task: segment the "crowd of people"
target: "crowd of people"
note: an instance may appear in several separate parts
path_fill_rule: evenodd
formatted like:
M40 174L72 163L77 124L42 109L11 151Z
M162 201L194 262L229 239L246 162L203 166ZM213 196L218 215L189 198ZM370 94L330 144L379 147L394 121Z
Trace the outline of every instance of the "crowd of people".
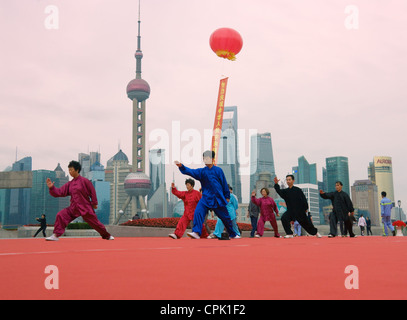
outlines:
M203 154L204 168L196 169L191 169L176 161L175 163L179 168L180 172L200 181L204 192L200 194L203 200L196 202L185 200L185 194L178 191L173 184L172 193L184 201L185 212L189 215L187 219L182 216L175 232L169 235L171 238L178 239L182 237L186 229L185 221L193 221L192 232L187 234L191 238L196 239L201 238L220 239L224 237L224 229L229 234L230 238L240 238L241 234L236 222L237 199L233 192L232 187L227 184L223 171L213 164L214 151L207 151ZM289 188L282 189L279 184L280 179L274 177L274 188L280 197L285 201L287 209L281 217L281 222L285 232L284 239L302 235L302 228L309 235L321 238L320 234L314 225L309 210L308 202L302 190L294 185L295 179L294 175L286 175L286 181ZM338 225L339 223L341 236L356 237L352 227L356 221L352 202L348 194L342 190L343 186L342 181L336 181L334 192L325 192L320 189L320 198L331 200L333 209L329 216L329 238L338 237ZM279 210L273 198L269 196L270 192L268 188L261 188L261 198L256 198L256 190L252 192L247 214L252 226L250 237L262 238L265 224L269 220L274 232L274 237L280 238L276 217L279 217ZM392 203L386 196L386 192L382 192L381 211L384 228L383 235L389 235L389 230L395 236L395 230L391 223L390 218ZM372 235L370 218L361 215L356 223L360 227L361 235ZM209 212L215 213L219 218L216 224L215 230L212 234L207 226L206 221ZM192 179L186 179L187 193L193 193L193 183L191 188ZM190 215L193 211L197 217Z
M186 191L180 191L172 184L172 193L184 202L184 213L178 223L174 232L169 234L169 238L178 239L182 238L188 226L192 223L192 231L186 234L193 239L205 238L214 239L239 239L242 235L237 223L237 215L238 203L237 198L233 193L233 188L227 183L223 170L214 164L215 151L204 151L203 156L204 168L190 169L178 161L175 162L181 173L190 177L185 181ZM48 178L46 182L51 195L55 197L62 197L71 196L70 206L59 212L56 217L53 234L45 240L52 241L57 241L69 223L80 216L106 240L115 240L98 219L95 213L98 204L95 190L91 182L80 175L81 167L80 162L72 161L68 164L69 172L73 179L60 188L56 188L53 182ZM285 233L284 238L291 238L302 235L302 228L309 235L321 238L320 234L314 225L309 210L308 202L302 190L294 185L295 180L294 176L289 174L286 178L288 188L281 188L277 177L274 178L274 188L277 193L286 203L286 210L281 217L281 222ZM336 181L334 192L325 192L320 189L320 198L331 200L333 209L329 216L329 238L338 236L338 223L340 227L341 236L355 237L353 230L353 225L356 220L352 202L348 194L342 190L343 185L341 181ZM278 238L282 237L279 232L276 217L279 217L279 211L275 201L270 195L269 188L261 188L261 197L256 198L256 191L252 192L247 214L250 219L252 227L250 237L260 238L264 235L265 223L269 220L274 232L274 237ZM381 211L384 235L395 234L395 230L390 219L392 203L383 190L381 204ZM370 218L361 215L357 222L363 237L366 228L367 235L372 235ZM215 229L212 233L207 222L209 212L218 217ZM45 214L36 219L41 223L40 229L35 233L34 238L41 230L45 238L46 222ZM200 191L194 189L196 179L201 183Z

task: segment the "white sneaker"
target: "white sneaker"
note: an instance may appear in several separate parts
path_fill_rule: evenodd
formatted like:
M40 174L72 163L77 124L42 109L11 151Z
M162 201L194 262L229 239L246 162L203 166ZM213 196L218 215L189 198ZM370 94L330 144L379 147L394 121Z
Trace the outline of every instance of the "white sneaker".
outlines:
M106 240L114 240L114 238L115 237L111 236Z
M241 236L237 235L233 238L230 239L241 239Z
M218 237L213 234L212 234L208 236L207 239L217 239Z
M52 236L46 238L45 240L48 241L57 241L60 239L54 234L50 235Z
M169 234L168 236L173 239L177 239L177 236L174 234Z
M254 236L257 238L261 238L261 236L257 234Z
M194 232L189 232L191 233L187 233L188 236L193 239L200 239L200 238L199 234L198 234Z
M317 234L314 236L318 238L322 238L322 237L317 231Z
M287 234L289 235L285 235L284 238L291 238L295 237L291 234Z

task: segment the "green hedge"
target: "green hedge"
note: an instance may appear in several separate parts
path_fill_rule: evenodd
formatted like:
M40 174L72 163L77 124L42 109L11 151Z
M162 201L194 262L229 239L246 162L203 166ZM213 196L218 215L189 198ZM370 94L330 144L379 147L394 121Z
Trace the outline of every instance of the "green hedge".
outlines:
M77 223L72 223L68 224L67 229L91 229L93 228L89 226L88 223L84 222L79 222Z

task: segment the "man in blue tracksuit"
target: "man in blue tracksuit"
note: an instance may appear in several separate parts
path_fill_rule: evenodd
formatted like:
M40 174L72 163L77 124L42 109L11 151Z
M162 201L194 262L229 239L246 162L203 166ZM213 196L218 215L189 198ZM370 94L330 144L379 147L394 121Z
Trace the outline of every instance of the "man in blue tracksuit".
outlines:
M380 203L381 209L382 222L384 226L385 235L388 236L388 227L392 232L394 237L395 235L395 231L393 226L391 222L391 210L393 206L392 201L386 197L388 196L384 190L383 192L381 192L382 199Z
M191 169L176 161L175 162L182 174L188 175L195 179L200 181L202 189L202 198L198 203L194 213L193 226L192 232L186 234L193 239L199 239L201 234L203 221L209 210L213 210L215 213L221 220L225 226L231 238L240 238L233 229L232 222L226 207L230 198L230 193L226 179L222 169L213 164L213 159L215 156L215 151L205 151L203 154L203 160L205 164L205 168Z

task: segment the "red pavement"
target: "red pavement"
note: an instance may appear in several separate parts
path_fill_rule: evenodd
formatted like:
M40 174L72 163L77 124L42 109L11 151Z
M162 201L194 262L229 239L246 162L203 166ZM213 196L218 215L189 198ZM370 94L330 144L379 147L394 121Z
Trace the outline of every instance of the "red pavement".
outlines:
M245 238L225 241L204 239L194 240L187 238L176 240L168 238L116 238L113 242L96 238L62 238L57 242L46 242L43 238L0 240L0 299L109 299L164 300L262 300L285 299L407 299L407 237L373 237L329 238L302 237L293 239L261 238ZM347 289L344 284L347 277L357 275L344 273L349 264L358 267L359 289ZM58 270L59 289L47 289L45 283L50 274L44 272L48 265L56 266Z

